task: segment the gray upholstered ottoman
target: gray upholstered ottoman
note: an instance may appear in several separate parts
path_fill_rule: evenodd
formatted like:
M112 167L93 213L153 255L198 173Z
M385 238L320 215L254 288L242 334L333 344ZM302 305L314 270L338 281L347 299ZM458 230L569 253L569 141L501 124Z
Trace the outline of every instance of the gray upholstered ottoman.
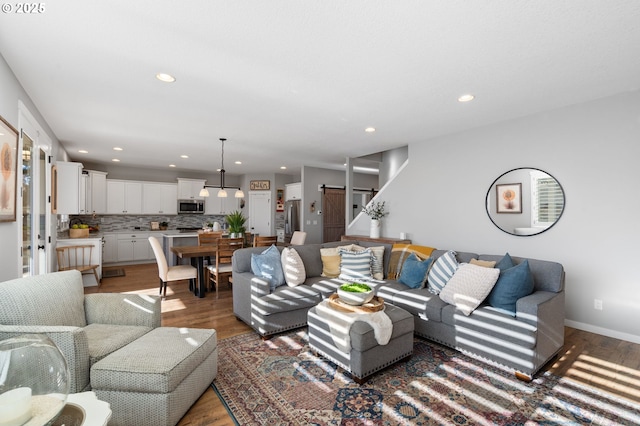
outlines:
M111 404L113 414L109 426L147 426L175 425L191 406L210 385L217 374L218 362L217 337L216 330L160 327L153 330L98 362L91 369L91 385L98 398Z
M410 357L413 352L413 343L414 321L413 315L402 309L391 305L385 305L385 311L394 326L388 345L381 345L377 343L372 326L362 321L357 321L351 326L350 333L351 349L349 353L341 351L334 342L330 328L326 319L317 312L317 306L308 311L308 329L309 341L311 349L332 361L346 370L350 372L356 382L361 384L367 381L370 375L405 358Z

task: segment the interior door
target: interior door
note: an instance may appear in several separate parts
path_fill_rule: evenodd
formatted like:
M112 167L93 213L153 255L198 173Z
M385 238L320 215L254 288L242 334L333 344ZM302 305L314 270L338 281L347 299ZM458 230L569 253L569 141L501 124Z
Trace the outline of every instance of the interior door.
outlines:
M265 236L273 235L271 225L271 193L267 191L249 191L249 216L248 220L249 226L247 230L254 234Z
M323 242L328 242L339 241L341 236L345 234L345 189L337 189L325 188L324 190L322 203L323 213Z
M51 270L50 262L51 252L51 223L50 204L48 196L51 192L51 166L48 160L51 149L51 142L37 122L21 102L19 106L21 161L20 165L21 173L21 188L19 192L22 197L21 208L23 212L20 216L22 259L20 269L23 276L43 274Z

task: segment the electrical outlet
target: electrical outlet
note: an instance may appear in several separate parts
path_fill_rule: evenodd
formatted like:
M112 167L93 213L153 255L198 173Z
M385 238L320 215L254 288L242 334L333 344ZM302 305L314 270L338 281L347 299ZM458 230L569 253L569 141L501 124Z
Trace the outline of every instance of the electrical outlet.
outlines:
M594 309L597 310L603 310L603 301L599 299L594 299Z

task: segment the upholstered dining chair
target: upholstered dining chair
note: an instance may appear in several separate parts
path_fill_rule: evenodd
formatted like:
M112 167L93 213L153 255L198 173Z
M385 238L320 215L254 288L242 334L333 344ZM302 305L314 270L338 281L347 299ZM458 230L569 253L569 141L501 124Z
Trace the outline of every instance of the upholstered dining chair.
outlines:
M293 233L290 241L290 245L303 245L305 242L307 233L302 231L294 231L294 233Z
M216 258L215 265L211 265L207 266L209 283L215 285L216 297L218 299L218 291L221 283L221 279L226 276L230 276L232 272L232 258L234 251L235 251L244 247L244 237L238 238L219 238L216 243Z
M197 285L197 268L190 265L178 265L169 267L161 245L156 237L149 237L149 241L153 250L157 262L159 278L160 278L160 295L166 298L166 292L167 282L170 282L184 280L190 280L192 289Z
M256 235L254 236L253 245L255 247L270 246L277 243L277 236L262 236Z

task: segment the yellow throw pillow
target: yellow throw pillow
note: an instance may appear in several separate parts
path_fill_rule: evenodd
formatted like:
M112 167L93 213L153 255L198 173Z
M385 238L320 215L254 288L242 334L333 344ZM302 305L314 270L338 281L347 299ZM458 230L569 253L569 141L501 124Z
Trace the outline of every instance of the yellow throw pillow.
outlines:
M435 248L424 246L409 244L394 244L392 247L389 265L388 279L395 280L399 278L404 262L409 255L413 252L420 260L424 260L430 257Z
M337 278L340 274L340 265L341 259L338 248L334 246L334 248L320 248L321 257L323 268L321 276L329 278Z
M490 268L494 268L496 264L496 261L490 261L474 259L471 259L469 263L472 264L479 266Z

